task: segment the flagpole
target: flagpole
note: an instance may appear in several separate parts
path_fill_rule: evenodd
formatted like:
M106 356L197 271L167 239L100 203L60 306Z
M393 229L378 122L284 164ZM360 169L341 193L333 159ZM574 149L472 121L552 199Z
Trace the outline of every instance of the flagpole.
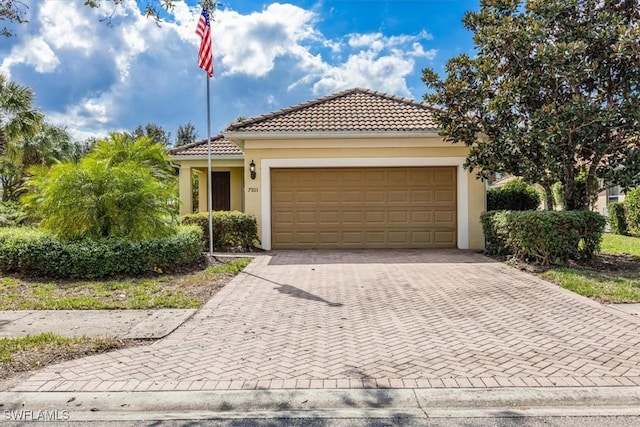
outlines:
M208 74L205 70L207 105L207 153L208 175L208 205L209 237L209 252L210 256L213 256L214 247L213 236L213 208L212 195L213 191L212 186L212 169L211 146L211 126L210 103L210 85L209 81L210 79Z

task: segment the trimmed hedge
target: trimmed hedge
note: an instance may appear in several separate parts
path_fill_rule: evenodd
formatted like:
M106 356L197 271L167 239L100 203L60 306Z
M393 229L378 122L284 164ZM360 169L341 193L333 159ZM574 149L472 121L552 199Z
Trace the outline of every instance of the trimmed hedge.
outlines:
M582 257L591 258L599 248L606 221L602 216L595 212L583 211L493 211L482 213L481 220L486 240L486 251L491 254L512 254L517 260L546 265L550 263L564 264L571 258L577 258Z
M626 193L625 202L624 201L626 212L626 219L628 227L628 230L632 235L640 237L640 187Z
M515 179L505 184L503 187L490 190L487 193L487 211L506 210L522 211L529 210L537 210L541 201L540 195L533 186L529 185L519 179Z
M614 202L607 205L608 216L608 220L612 233L622 235L628 235L628 227L626 219L626 210L624 204L618 202Z
M30 228L10 228L0 229L0 272L15 272L31 276L40 276L57 278L94 279L118 275L137 276L153 272L170 271L178 267L196 263L202 258L201 243L201 230L195 226L180 226L173 236L145 241L133 241L121 238L108 238L97 240L83 239L65 243L45 232Z
M231 251L249 251L253 249L256 242L260 242L258 235L256 218L252 215L237 211L213 211L213 228L214 250ZM182 216L182 224L194 224L199 226L202 230L202 247L205 251L209 251L209 217L207 212L193 214Z

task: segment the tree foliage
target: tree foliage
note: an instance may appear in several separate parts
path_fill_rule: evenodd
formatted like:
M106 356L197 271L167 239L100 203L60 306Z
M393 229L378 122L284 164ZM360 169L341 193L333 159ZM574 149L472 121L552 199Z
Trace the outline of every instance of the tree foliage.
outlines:
M0 155L4 154L9 145L18 138L34 136L39 130L43 119L43 115L33 107L35 95L31 89L14 82L7 80L3 74L0 74Z
M430 69L423 70L423 80L433 92L425 95L425 100L444 108L435 110L434 114L445 138L453 143L464 143L471 148L465 165L486 179L495 171L523 177L525 181L541 184L550 200L552 183L561 182L565 207L587 208L583 202L577 207L574 198L578 177L583 173L589 183L585 187L590 190L598 177L627 188L640 184L640 149L638 137L640 118L640 6L636 0L601 1L590 0L482 0L479 12L468 12L463 19L464 26L473 32L477 56L460 55L448 61L446 68L447 76L443 81Z
M177 147L195 142L197 138L197 132L194 125L189 121L187 124L179 126L177 131L176 136L175 146Z
M176 185L166 151L163 146L146 137L134 139L130 134L114 134L107 139L98 142L92 152L77 163L71 161L54 165L50 168L38 167L32 169L33 175L27 182L29 192L21 199L41 220L41 226L59 238L68 240L86 236L95 239L106 237L122 237L135 240L146 240L171 234L177 218L173 205L177 204Z
M144 127L140 125L136 127L132 133L135 138L148 137L154 140L154 142L159 143L167 147L171 145L170 138L171 134L163 129L162 126L152 123L147 123Z
M23 185L28 173L29 168L33 166L49 166L61 161L76 159L80 156L80 147L71 137L65 128L43 123L36 134L15 139L8 145L5 155L0 156L0 183L2 187L2 201L16 201L24 190Z

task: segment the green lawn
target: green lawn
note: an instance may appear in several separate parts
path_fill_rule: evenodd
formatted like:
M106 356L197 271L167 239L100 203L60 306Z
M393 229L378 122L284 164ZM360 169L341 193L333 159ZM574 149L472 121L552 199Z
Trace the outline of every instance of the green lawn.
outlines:
M578 268L553 268L541 274L541 277L554 282L567 289L582 295L599 301L603 303L632 303L640 302L640 238L616 235L605 233L602 243L602 258L605 262L600 265L596 264L593 268L582 267Z
M640 258L640 238L617 235L609 233L604 233L601 248L602 253L621 254L629 254Z
M241 271L251 261L248 259L237 259L230 262L209 267L203 270L180 274L159 276L150 278L88 281L67 281L61 282L28 280L17 277L0 276L0 310L55 309L136 309L165 308L197 308L202 305L233 277Z
M17 338L0 338L0 380L6 379L17 373L40 368L47 365L75 358L104 352L135 345L140 345L141 341L123 340L106 337L81 337L69 338L50 333Z

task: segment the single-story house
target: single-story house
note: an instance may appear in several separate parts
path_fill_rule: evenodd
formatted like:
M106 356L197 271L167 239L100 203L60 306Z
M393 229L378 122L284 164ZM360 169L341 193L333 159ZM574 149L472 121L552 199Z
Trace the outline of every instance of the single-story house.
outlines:
M462 167L469 149L463 145L452 145L441 138L432 119L432 108L422 103L357 87L230 125L226 131L212 139L213 210L240 210L256 216L262 249L323 248L454 248L480 250L485 246L479 217L485 206L485 185ZM207 140L172 149L170 158L180 169L179 184L182 214L190 213L192 205L192 174L197 173L199 184L199 211L207 211Z

